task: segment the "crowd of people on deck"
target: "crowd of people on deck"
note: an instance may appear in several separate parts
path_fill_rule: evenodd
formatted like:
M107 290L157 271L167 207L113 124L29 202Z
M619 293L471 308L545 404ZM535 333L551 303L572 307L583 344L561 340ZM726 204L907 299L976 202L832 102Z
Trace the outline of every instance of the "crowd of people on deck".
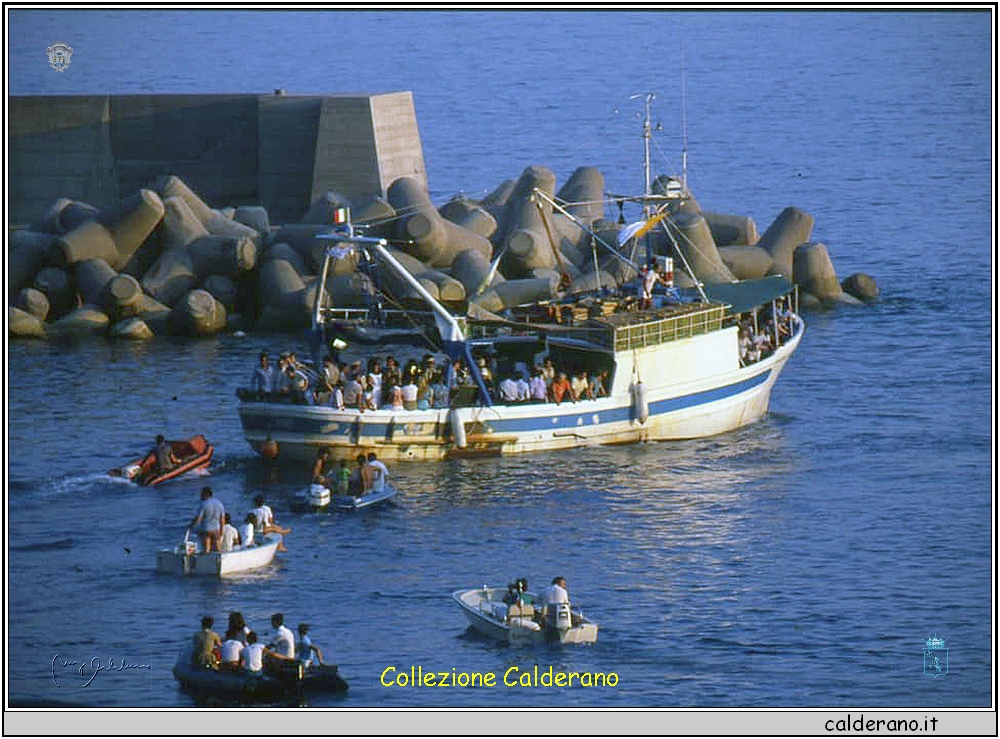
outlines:
M777 304L773 315L761 324L755 321L753 313L743 315L738 323L738 337L741 367L751 364L769 356L792 335L791 314L790 307L784 299Z
M204 616L201 621L201 629L194 634L191 661L194 666L221 672L244 672L258 675L264 672L269 662L278 667L284 664L301 664L304 668L325 664L321 649L313 644L309 636L310 624L300 623L295 634L284 624L284 614L273 613L270 619L273 634L266 644L261 642L257 633L248 626L242 614L236 610L229 613L227 629L224 638L213 630L214 617Z
M475 384L465 363L460 360L439 364L434 354L425 354L422 360L411 359L401 364L391 355L346 363L328 355L318 371L296 357L294 352L282 352L275 367L266 352L261 352L250 382L250 395L259 399L277 400L286 399L290 402L364 411L390 408L395 411L412 410L446 409L453 406L463 387L475 390ZM576 401L604 397L609 394L610 377L607 369L591 371L580 367L570 373L555 366L551 358L529 369L522 363L500 378L486 355L477 359L479 372L494 402L504 404Z
M274 533L286 536L291 530L276 523L272 509L266 504L264 495L256 496L253 509L247 513L243 523L238 527L233 525L231 517L222 502L215 498L211 487L205 486L201 490L200 503L196 513L189 525L198 535L200 539L202 552L228 552L236 549L256 546L257 541L254 537ZM283 540L278 546L279 551L287 551Z

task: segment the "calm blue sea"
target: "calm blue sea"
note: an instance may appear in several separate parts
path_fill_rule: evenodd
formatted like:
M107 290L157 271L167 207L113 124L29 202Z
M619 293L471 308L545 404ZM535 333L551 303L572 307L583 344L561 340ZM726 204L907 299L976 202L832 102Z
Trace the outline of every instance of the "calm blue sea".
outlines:
M637 93L656 92L658 172L680 170L682 65L685 70L690 185L705 209L752 215L762 232L786 205L809 211L841 277L861 270L875 277L884 295L877 305L807 315L806 338L774 390L770 418L738 432L705 440L478 461L400 465L390 472L404 493L395 506L361 515L293 514L287 501L306 481L306 470L266 471L242 438L234 394L261 351L295 348L296 337L223 336L199 341L7 343L7 691L12 703L102 707L189 707L170 674L175 655L204 615L239 610L262 632L274 610L312 624L312 634L351 684L347 696L313 701L319 707L989 707L992 691L993 374L991 13L987 12L407 12L57 11L8 9L8 89L11 94L202 92L413 92L432 194L440 201L459 191L479 196L534 163L552 168L562 183L577 166L597 165L617 191L639 190L642 182ZM292 533L288 552L270 572L221 582L195 582L153 574L155 549L175 544L206 482L226 505L242 513L262 490ZM563 573L574 598L602 628L594 647L527 651L495 646L471 636L449 593L458 588L525 577L538 586ZM617 673L617 687L430 690L382 686L383 669L441 671L563 670ZM145 450L160 431L174 437L203 431L219 450L211 473L151 490L111 481L102 472ZM936 680L924 675L923 646L932 635L948 641L949 673ZM87 686L72 664L95 660L144 666L99 673ZM45 48L56 40L73 46L71 66L61 75L49 67Z

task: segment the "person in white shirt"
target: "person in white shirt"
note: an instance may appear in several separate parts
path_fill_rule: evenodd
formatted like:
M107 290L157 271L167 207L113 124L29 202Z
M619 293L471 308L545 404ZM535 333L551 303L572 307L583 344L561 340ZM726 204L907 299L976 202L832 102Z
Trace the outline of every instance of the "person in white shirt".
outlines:
M256 507L251 511L254 515L256 519L256 533L260 534L277 533L285 536L291 532L290 528L280 526L275 522L272 510L266 503L263 495L259 495L255 497L254 503ZM283 541L278 546L278 551L287 551Z
M224 671L236 671L240 665L240 659L243 648L243 643L235 638L229 638L220 645L220 669Z
M248 513L245 522L240 528L239 532L241 545L245 548L248 548L254 545L254 534L256 526L256 516L252 513Z
M276 659L286 661L294 661L295 657L295 641L294 636L290 629L283 624L283 613L276 613L271 616L271 623L275 631L271 641L267 648L266 653L270 656Z
M551 604L562 603L569 603L569 599L568 592L566 588L566 581L564 577L559 576L553 579L552 584L543 589L539 594L539 599L540 603L543 608Z
M296 653L300 661L306 669L313 664L322 665L323 661L322 651L316 646L312 642L308 635L309 625L304 623L298 624L298 641L296 645Z
M230 513L224 513L224 521L225 521L220 539L220 551L225 552L232 551L240 542L240 535L236 528L231 523Z
M247 637L247 644L243 649L241 653L241 665L245 670L255 673L259 673L263 671L263 655L265 648L263 644L258 643L256 632L250 631Z
M523 376L516 379L516 389L517 387L516 398L516 402L529 402L531 397L530 387L528 381Z
M387 483L388 469L377 457L376 452L369 452L367 459L367 465L372 468L373 476L371 487L372 491L380 492L384 490Z
M517 385L515 380L511 377L507 377L499 384L499 397L502 403L512 403L517 401Z

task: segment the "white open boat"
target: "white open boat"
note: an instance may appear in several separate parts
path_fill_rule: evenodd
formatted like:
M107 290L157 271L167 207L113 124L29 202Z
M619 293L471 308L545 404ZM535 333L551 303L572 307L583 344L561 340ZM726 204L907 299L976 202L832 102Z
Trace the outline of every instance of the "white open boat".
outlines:
M158 550L156 560L156 571L161 574L186 575L224 576L246 572L261 568L271 564L283 537L276 533L262 534L261 539L249 547L240 545L227 552L203 552L198 544L185 535L184 541L173 548Z
M597 642L598 625L586 618L578 608L573 608L567 603L549 605L545 612L528 603L507 604L504 600L509 590L505 588L484 586L480 588L455 591L452 596L463 612L474 630L488 637L514 645L524 645L548 642L563 644L588 644ZM526 599L535 599L532 593L525 593Z
M399 490L387 483L382 490L371 490L359 496L335 494L325 485L313 483L304 493L296 497L294 506L299 509L324 510L332 506L337 509L346 510L354 510L363 509L390 500L396 496Z

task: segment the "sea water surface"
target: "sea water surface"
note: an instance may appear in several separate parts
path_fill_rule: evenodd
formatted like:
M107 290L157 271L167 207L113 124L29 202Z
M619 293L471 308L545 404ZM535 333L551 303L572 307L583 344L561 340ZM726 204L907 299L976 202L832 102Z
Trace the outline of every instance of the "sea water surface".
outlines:
M234 390L248 380L258 351L303 348L298 336L227 335L201 340L10 342L6 345L7 421L6 572L8 698L13 704L106 707L192 707L170 674L175 657L207 613L222 627L228 610L240 610L265 635L272 611L312 625L312 636L351 684L347 695L311 700L316 707L527 706L610 707L982 707L991 705L992 446L991 15L987 12L245 12L185 10L9 10L8 80L10 94L265 92L315 93L413 91L432 196L481 195L535 163L548 166L562 183L578 165L598 166L615 192L642 186L638 93L657 93L657 172L678 172L685 103L691 188L705 209L752 215L762 232L786 205L809 211L841 277L861 270L875 277L883 294L878 304L807 314L806 337L774 389L770 417L740 431L708 439L485 460L393 465L390 476L402 492L396 504L357 515L294 513L288 500L306 484L306 469L266 469L242 438ZM214 583L155 575L155 550L177 543L206 483L239 518L262 491L292 534L275 567ZM596 646L526 650L495 646L470 634L450 592L525 576L536 589L561 573L573 598L601 628ZM615 687L419 689L382 685L385 668L502 673L533 668L617 674ZM218 447L212 470L148 490L107 478L103 472L146 450L157 433L180 438L200 431ZM950 672L937 680L924 674L923 647L931 635L947 639ZM58 39L75 48L64 74L49 68L44 48ZM401 359L420 350L384 346Z

